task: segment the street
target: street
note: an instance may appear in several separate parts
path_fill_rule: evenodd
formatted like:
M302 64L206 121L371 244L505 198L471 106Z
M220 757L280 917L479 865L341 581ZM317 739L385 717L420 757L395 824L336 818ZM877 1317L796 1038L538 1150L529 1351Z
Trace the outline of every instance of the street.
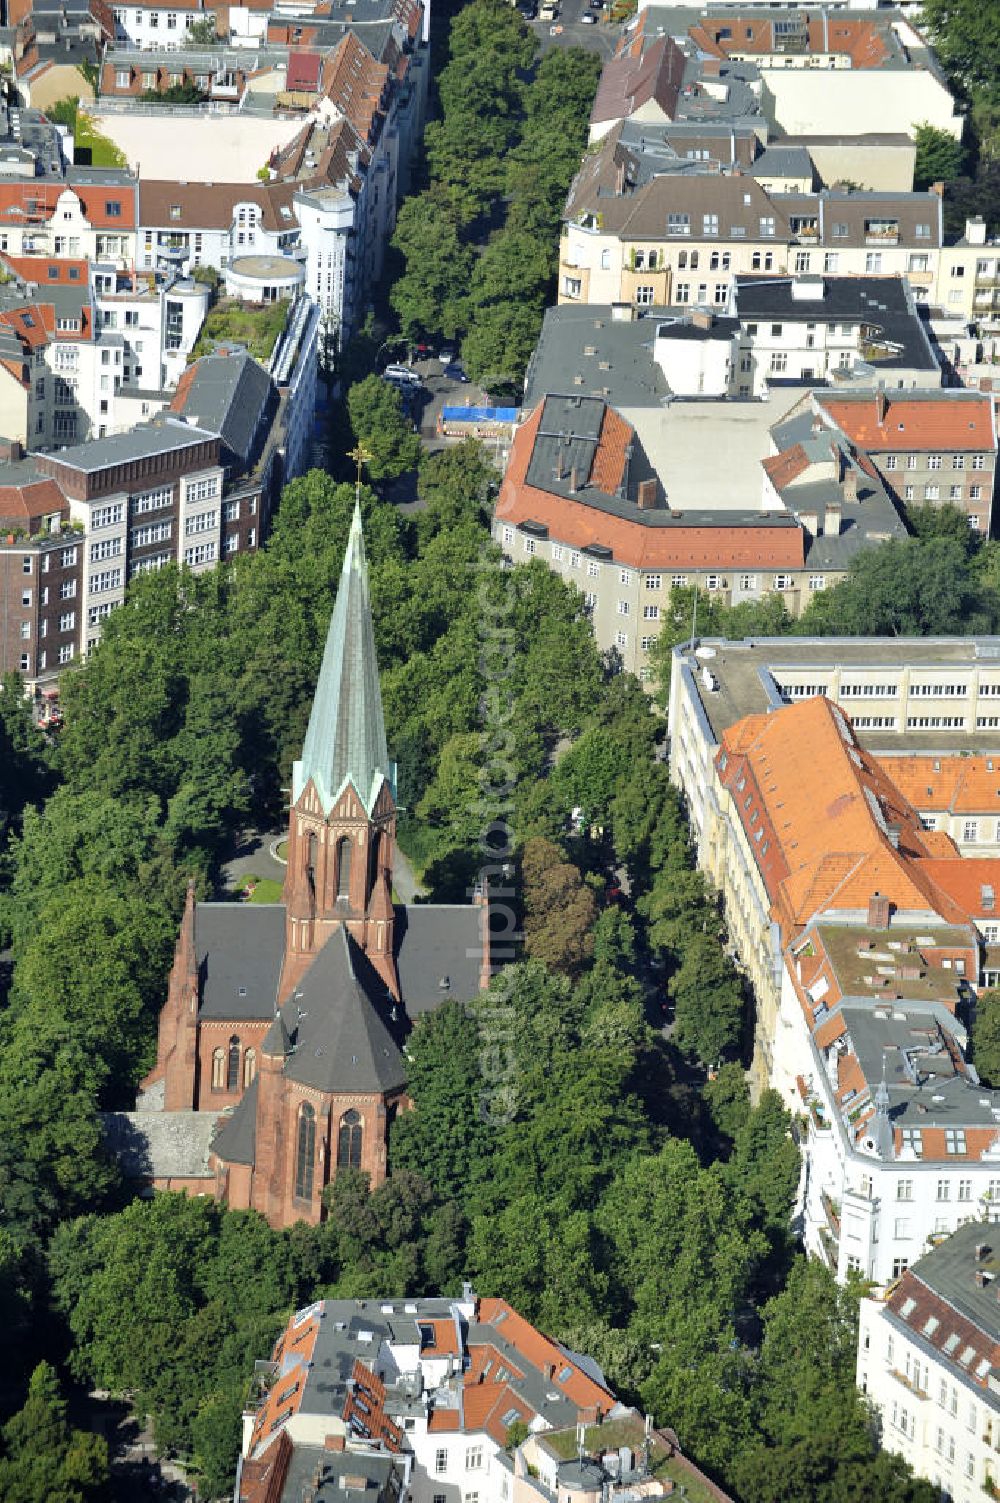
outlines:
M588 0L560 0L560 16L557 22L539 20L529 23L538 36L541 53L557 47L579 47L597 52L603 59L611 58L622 33L622 23L609 24L606 18L608 12L591 10ZM596 24L581 23L580 16L589 13L594 15Z

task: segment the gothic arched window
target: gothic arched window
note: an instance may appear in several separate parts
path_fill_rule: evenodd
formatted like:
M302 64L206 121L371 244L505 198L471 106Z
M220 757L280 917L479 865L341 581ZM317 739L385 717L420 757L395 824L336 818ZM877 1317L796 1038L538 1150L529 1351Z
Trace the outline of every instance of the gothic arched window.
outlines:
M240 1057L241 1053L240 1042L238 1036L232 1036L229 1042L228 1053L228 1069L227 1090L234 1091L239 1088L240 1078Z
M360 1168L363 1130L360 1115L356 1110L350 1109L342 1115L339 1131L337 1160L338 1168Z
M254 1048L249 1048L245 1053L243 1067L243 1083L245 1088L250 1086L255 1077L256 1071L256 1054Z
M351 865L352 848L350 839L345 836L338 841L337 848L337 899L349 899L350 891Z
M305 1103L300 1107L298 1125L296 1159L295 1196L300 1199L311 1200L313 1192L316 1126L314 1109L309 1103Z
M224 1050L220 1047L214 1050L212 1057L212 1088L218 1090L224 1089L226 1081L226 1055Z

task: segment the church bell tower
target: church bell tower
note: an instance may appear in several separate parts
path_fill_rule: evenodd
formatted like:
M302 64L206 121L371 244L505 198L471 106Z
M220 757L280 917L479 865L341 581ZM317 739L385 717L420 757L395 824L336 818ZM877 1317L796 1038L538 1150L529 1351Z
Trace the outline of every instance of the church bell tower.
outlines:
M338 927L345 926L398 1001L400 994L394 958L394 915L391 891L396 819L392 772L388 757L370 603L360 508L356 503L337 594L301 757L294 765L289 823L288 862L282 898L286 906L286 942L278 1002L287 1000L312 961Z

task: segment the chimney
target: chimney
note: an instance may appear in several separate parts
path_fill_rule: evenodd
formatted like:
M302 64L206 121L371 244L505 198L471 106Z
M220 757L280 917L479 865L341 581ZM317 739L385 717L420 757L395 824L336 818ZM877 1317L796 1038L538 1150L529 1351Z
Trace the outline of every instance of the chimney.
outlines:
M553 1380L555 1368L553 1364L545 1364L543 1369L544 1373L544 1377L547 1382Z
M888 410L888 399L884 389L879 389L876 394L876 420L881 426L885 422Z
M890 902L887 896L881 895L877 890L869 897L868 908L868 928L882 930L889 928L890 914Z
M938 181L929 185L928 191L943 199L945 191L945 183L942 181Z
M345 1436L342 1434L327 1434L324 1439L324 1449L331 1452L345 1452Z
M639 482L637 490L637 505L640 510L647 510L655 507L657 491L657 482L655 478L649 478Z
M982 246L986 244L986 222L982 216L977 215L967 219L965 226L965 238L970 246Z
M977 1262L983 1262L991 1250L990 1246L985 1243L977 1243L975 1249L975 1257Z
M825 536L839 536L841 532L842 514L842 509L839 503L827 504L825 511L823 530Z
M710 310L698 309L693 309L690 315L690 322L693 327L705 330L710 330L714 324L714 315Z
M573 466L570 471L569 484L570 493L575 495L579 488L579 480L577 466Z
M858 472L854 466L848 465L843 476L842 491L844 502L858 503Z

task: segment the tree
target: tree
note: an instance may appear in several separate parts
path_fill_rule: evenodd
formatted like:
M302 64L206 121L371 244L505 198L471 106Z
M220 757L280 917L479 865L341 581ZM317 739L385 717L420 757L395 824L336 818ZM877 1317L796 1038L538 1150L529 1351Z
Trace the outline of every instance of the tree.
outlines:
M29 701L25 698L23 682L19 674L10 672L0 676L0 844L10 828L17 829L26 806L40 802L51 788L54 780L51 757L41 734L35 727Z
M966 546L950 537L896 539L862 551L852 560L847 577L833 588L814 596L794 629L803 635L938 635L967 634L991 630L996 608L984 595L972 571Z
M439 333L454 339L465 321L465 303L475 258L472 249L461 242L455 214L439 192L429 191L405 200L400 208L392 244L404 257L405 271L392 283L390 301L399 318L403 333L410 339L422 334Z
M364 461L370 476L375 481L394 479L417 465L421 452L419 439L403 412L400 394L392 386L374 374L350 387L347 396L347 406L355 439L368 451L369 457Z
M4 1455L0 1460L0 1495L9 1503L80 1503L106 1496L109 1479L107 1442L99 1436L70 1428L55 1372L49 1364L42 1361L32 1373L25 1405L3 1428Z
M991 1086L1000 1081L1000 989L987 989L979 993L975 1007L975 1013L970 1036L972 1060L983 1082Z
M675 1011L675 1041L683 1052L707 1064L713 1064L738 1048L742 1034L744 1006L741 984L728 958L712 934L694 931L686 941L679 967L668 984Z
M524 924L526 953L552 969L576 976L594 948L590 931L598 911L592 892L584 885L579 871L553 843L542 838L533 838L526 842L521 857L525 917Z
M488 1034L482 1035L473 1015L457 1002L447 1002L443 1007L419 1020L408 1046L407 1088L415 1109L402 1115L395 1125L392 1143L393 1167L423 1172L441 1198L463 1201L487 1173L496 1138L485 1121L484 1096L489 1084L483 1068L493 1069L492 1052L498 1046L490 1044Z
M218 40L218 30L216 18L211 14L200 16L200 17L188 25L187 32L187 41L192 47L205 46L213 46Z
M914 172L914 190L926 191L932 184L951 181L960 175L963 153L962 143L947 131L926 123L916 126L914 134L916 149L916 158Z

